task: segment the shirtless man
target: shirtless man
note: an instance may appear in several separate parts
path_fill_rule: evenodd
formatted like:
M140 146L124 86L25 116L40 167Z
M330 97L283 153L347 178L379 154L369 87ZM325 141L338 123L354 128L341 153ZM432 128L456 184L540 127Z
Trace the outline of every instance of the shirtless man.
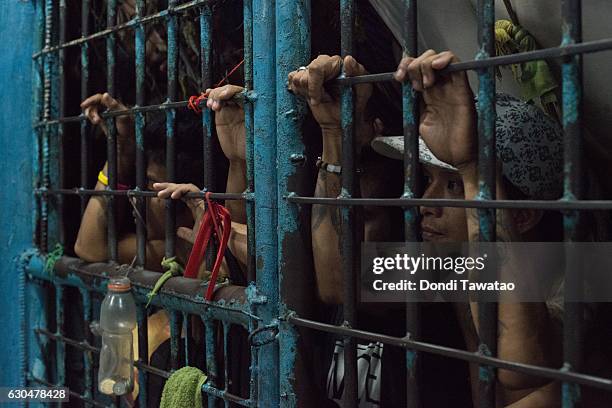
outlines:
M436 161L447 166L426 164L427 187L424 198L448 198L473 199L478 191L477 163L476 118L474 98L465 73L455 73L445 79L435 73L457 60L451 52L439 53L430 50L418 58L405 58L399 66L396 78L401 81L410 79L416 91L423 92L424 106L419 132L427 148ZM498 357L508 360L557 368L560 363L560 339L556 336L558 325L545 303L517 303L499 305ZM329 112L339 112L339 100L326 93L322 84L340 75L340 57L319 56L306 69L289 74L290 87L297 93L306 97L315 117L323 128L339 128L339 116L331 116ZM498 370L498 405L514 407L557 406L560 394L558 384L506 370ZM424 239L456 241L478 240L478 223L474 211L457 208L440 208L420 207ZM510 177L502 170L498 175L497 198L508 197L508 191L520 191L527 197L543 191L550 194L547 198L553 198L560 193L561 156L554 157L560 152L560 133L551 120L543 131L552 136L549 148L553 156L543 162L535 164L551 179L541 180L526 189L526 184ZM498 210L497 237L510 241L539 241L546 234L542 211L534 210ZM316 273L322 300L341 302L342 278L339 268L317 268ZM457 310L468 349L475 352L478 344L478 318L477 303L458 305ZM478 378L477 366L472 366L471 371L473 395L476 401ZM378 152L394 150L386 140L371 144ZM360 124L360 91L360 85L356 85L356 122ZM356 63L351 57L346 57L344 63L347 75L355 75L352 70ZM319 177L322 187L329 189L329 181ZM527 130L529 124L517 123L520 132ZM332 141L333 134L324 130L324 137ZM331 163L340 164L340 158L338 154ZM332 123L320 121L325 117L334 119ZM396 149L395 158L401 157L401 152ZM507 147L513 149L508 137ZM313 241L318 237L313 229ZM531 119L537 114L531 111ZM340 174L335 182L340 183ZM372 130L370 140L375 137Z

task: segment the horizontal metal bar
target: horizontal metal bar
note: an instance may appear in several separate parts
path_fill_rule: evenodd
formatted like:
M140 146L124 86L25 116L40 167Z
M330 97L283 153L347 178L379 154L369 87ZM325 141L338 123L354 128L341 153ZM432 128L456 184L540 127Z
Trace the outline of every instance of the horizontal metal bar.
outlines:
M100 353L100 348L92 346L86 342L80 341L61 335L52 332L44 328L35 328L34 332L38 334L43 335L55 341L59 341L69 345L77 349L98 354ZM171 373L167 371L142 363L138 361L134 361L134 365L138 368L166 379L170 377Z
M599 52L612 50L612 38L567 45L508 55L494 57L483 59L460 62L452 64L447 68L438 72L442 75L453 72L479 69L497 66L516 64L536 60L566 57L579 54ZM392 81L394 72L388 72L361 76L338 78L335 82L339 84L353 84Z
M290 314L287 318L288 322L299 326L339 335L363 339L371 341L376 341L395 346L426 352L433 354L457 359L473 363L484 364L525 374L556 380L575 383L594 387L610 391L612 387L612 380L589 375L566 371L562 369L557 369L526 364L513 362L493 357L488 357L478 353L412 340L406 337L402 338L384 335L360 330L351 329L344 326L337 326L298 317Z
M249 399L245 399L241 397L223 390L211 386L207 383L202 385L202 391L221 399L243 406L248 407L255 407L256 403Z
M170 109L183 108L188 106L189 101L179 101L177 102L165 102L161 104L142 106L136 106L127 109L104 112L100 113L101 118L106 119L114 117L123 116L134 115L137 113L142 113L158 111L164 111ZM35 124L36 127L41 127L60 124L61 123L66 123L86 121L88 117L83 114L75 116L63 117L51 120L42 120ZM201 106L206 102L201 102L200 105Z
M117 196L140 197L146 197L153 198L157 197L157 191L144 191L136 189L130 190L100 190L76 188L70 189L55 189L37 188L35 190L35 194L43 196L54 195L68 195L91 196ZM209 198L221 200L238 200L251 201L255 198L245 193L211 193ZM204 191L199 193L191 192L184 195L185 198L205 198L206 192Z
M608 210L612 209L612 200L492 200L478 200L444 199L400 198L334 198L308 197L289 194L284 198L291 202L301 204L312 204L338 206L343 206L347 205L358 206L406 207L415 206L446 207L471 208L504 208L508 209L517 208L527 208L553 210Z
M92 352L98 354L100 353L100 348L94 347L85 342L78 341L61 335L56 334L44 328L38 328L33 330L38 334L43 335L55 341L59 341L84 351ZM202 389L205 392L219 398L238 404L242 406L251 407L256 406L251 400L245 399L239 396L206 384ZM134 365L139 369L166 379L170 378L171 372L160 369L147 364L142 363L138 361L134 361Z
M164 111L171 109L187 108L189 105L189 101L185 100L183 101L176 101L172 102L168 101L160 104L141 106L134 106L126 109L102 112L98 115L103 119L105 119L122 116L133 116L139 113L155 112ZM62 117L51 119L44 119L34 124L35 128L51 126L66 123L73 123L86 121L89 119L83 114L74 116ZM244 91L235 95L231 100L246 103L253 102L257 99L257 95L251 91ZM205 108L206 100L201 100L198 104L198 108Z
M175 277L168 280L151 302L155 306L202 316L203 318L230 322L248 328L251 321L261 319L250 312L246 288L230 285L219 288L215 291L214 301L206 301L202 295L202 288L207 285L201 280L179 277ZM108 279L119 273L125 274L118 270L118 265L110 263L99 263L89 264L79 259L65 256L55 263L55 272L52 276L46 272L44 265L45 258L41 256L32 256L26 268L29 279L34 278L62 285L75 287L102 294L106 293ZM133 293L138 303L146 303L147 295L154 286L161 274L139 268L135 268L128 271L128 276L132 283Z
M151 23L166 17L170 13L179 13L184 12L192 8L200 6L212 1L210 0L192 0L192 1L166 9L154 14L142 17L136 17L124 23L113 26L101 31L52 47L46 47L37 53L33 54L33 58L37 58L42 55L51 53L70 47L75 46L97 39L103 38L113 33L127 29L137 27L138 25Z
M74 397L96 407L107 408L108 406L92 399L84 396L80 394L69 389L68 392L71 397ZM54 384L45 380L36 377L30 373L28 376L28 380L31 382L35 382L48 387L58 387L59 385Z

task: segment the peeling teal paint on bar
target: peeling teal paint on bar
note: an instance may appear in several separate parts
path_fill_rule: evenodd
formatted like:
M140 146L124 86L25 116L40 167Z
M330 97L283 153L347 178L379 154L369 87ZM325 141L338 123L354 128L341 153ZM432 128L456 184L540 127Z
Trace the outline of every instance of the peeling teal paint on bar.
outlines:
M216 360L216 345L215 326L211 320L205 316L201 316L205 329L205 349L206 373L208 377L207 382L209 386L216 388L218 379L218 370ZM209 393L208 398L208 406L215 407L216 399L214 394Z
M568 383L562 383L562 408L570 408L574 407L579 406L581 399L581 393L580 386L576 384Z
M246 166L247 188L246 192L247 196L254 197L254 103L256 99L247 97L250 94L254 94L253 89L253 7L252 0L243 0L243 21L244 33L243 37L244 45L244 82L247 95L246 102L243 106L245 114L245 146ZM247 228L247 282L255 282L255 272L256 268L255 257L255 204L253 200L246 202Z
M274 86L276 80L275 47L275 0L253 0L253 21L257 22L253 27L253 77L254 89L259 95L254 107L254 158L255 210L255 229L257 233L256 252L256 278L258 293L266 297L267 302L256 309L262 320L261 325L269 325L278 315L278 287L279 283L277 264L277 205L276 154L276 90ZM258 403L263 407L276 407L279 403L279 380L278 375L258 375ZM261 373L278 373L279 351L277 341L260 347L258 366Z
M477 105L478 117L478 158L479 190L477 199L496 199L496 142L495 125L496 119L495 96L495 82L494 69L490 67L478 71L478 101ZM478 0L478 39L480 47L476 59L486 59L495 55L495 38L494 34L495 6L494 0ZM495 303L479 303L478 311L480 328L479 333L479 351L485 355L495 356L497 352L497 341L498 309ZM479 392L478 399L480 408L492 408L496 406L496 371L492 366L479 365ZM485 242L496 241L496 222L494 209L478 209L479 225L479 240Z
M152 301L151 305L179 312L202 315L209 319L224 320L248 328L250 320L260 320L250 312L249 305L245 303L220 301L212 302L206 302L202 296L189 296L167 293L163 288ZM33 278L86 290L102 295L107 292L107 285L109 276L98 276L86 272L82 278L80 271L73 271L66 273L60 273L56 271L53 277L46 273L44 266L46 259L43 255L38 254L29 259L26 269L30 280ZM138 285L132 289L137 304L147 304L147 295L151 288ZM82 279L87 276L87 280Z
M562 69L562 119L564 134L564 189L563 200L583 200L584 181L582 167L583 156L582 127L583 88L582 77L582 55L574 55L563 60ZM580 372L584 369L584 352L582 347L585 342L584 312L582 303L566 302L564 306L563 349L564 370ZM562 0L562 45L570 45L582 42L582 0ZM565 285L577 292L584 290L583 281L579 274L573 273L582 266L581 260L566 254L565 261ZM565 212L563 217L564 241L582 241L579 211ZM578 384L563 382L562 387L562 408L570 408L582 406L581 395L581 388Z
M56 324L56 328L55 333L58 335L63 335L64 329L64 291L61 285L55 284L55 302ZM61 386L65 385L66 376L65 357L65 343L61 342L55 342L56 349L55 353L57 372L56 383Z
M579 115L578 110L578 104L582 97L582 88L577 84L575 79L578 75L578 70L576 63L579 57L575 57L571 59L572 63L566 63L562 65L562 76L563 108L563 125L567 127L568 126L577 123Z
M276 77L277 117L277 169L278 197L277 201L279 222L278 229L278 256L279 290L281 298L280 313L288 314L288 303L301 298L297 292L302 285L298 277L303 277L306 272L300 270L300 266L308 264L302 260L306 246L302 240L304 235L300 233L300 207L287 201L283 197L296 188L297 166L290 161L293 154L304 154L305 148L301 133L303 119L307 112L307 107L305 101L288 92L286 85L288 74L298 67L307 65L310 58L310 0L291 1L278 0L276 10ZM297 407L296 385L297 333L287 322L281 322L278 338L280 353L279 377L280 407ZM302 225L303 230L311 225Z
M178 31L178 18L173 9L177 4L177 0L169 0L168 6L167 23L167 102L175 102L178 94L177 84L178 66L178 45L177 41ZM166 178L168 182L176 182L176 145L175 134L176 126L175 119L176 113L174 108L166 110ZM165 257L169 258L175 255L176 229L176 205L175 200L166 200L165 205Z
M301 133L303 118L308 113L305 101L288 92L286 85L288 74L298 67L307 65L310 58L310 0L292 1L279 1L276 8L276 48L277 150L278 214L279 220L283 220L278 226L278 254L279 290L281 298L280 314L285 316L288 312L288 303L299 302L300 297L297 292L303 287L301 279L307 272L299 269L308 265L302 257L311 256L310 250L306 256L304 252L307 247L300 232L300 207L284 199L293 189L298 188L298 168L290 161L293 154L304 154L305 148ZM280 352L279 375L280 407L297 407L296 382L296 362L298 357L297 340L297 331L285 322L281 321L278 336ZM302 230L311 226L301 225Z

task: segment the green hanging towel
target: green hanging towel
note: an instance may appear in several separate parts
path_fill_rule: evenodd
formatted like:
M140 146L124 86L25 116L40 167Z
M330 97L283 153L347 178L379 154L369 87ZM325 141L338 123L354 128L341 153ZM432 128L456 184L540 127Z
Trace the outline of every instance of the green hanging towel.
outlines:
M202 408L202 398L201 389L207 378L207 377L199 368L187 366L175 371L166 382L162 394L160 408Z

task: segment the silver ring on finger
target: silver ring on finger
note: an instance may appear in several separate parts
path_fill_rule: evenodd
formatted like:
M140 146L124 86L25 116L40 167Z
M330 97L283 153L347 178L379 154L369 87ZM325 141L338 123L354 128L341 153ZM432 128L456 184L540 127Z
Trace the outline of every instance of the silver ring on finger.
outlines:
M304 66L302 66L297 69L298 72L308 70L308 67Z

